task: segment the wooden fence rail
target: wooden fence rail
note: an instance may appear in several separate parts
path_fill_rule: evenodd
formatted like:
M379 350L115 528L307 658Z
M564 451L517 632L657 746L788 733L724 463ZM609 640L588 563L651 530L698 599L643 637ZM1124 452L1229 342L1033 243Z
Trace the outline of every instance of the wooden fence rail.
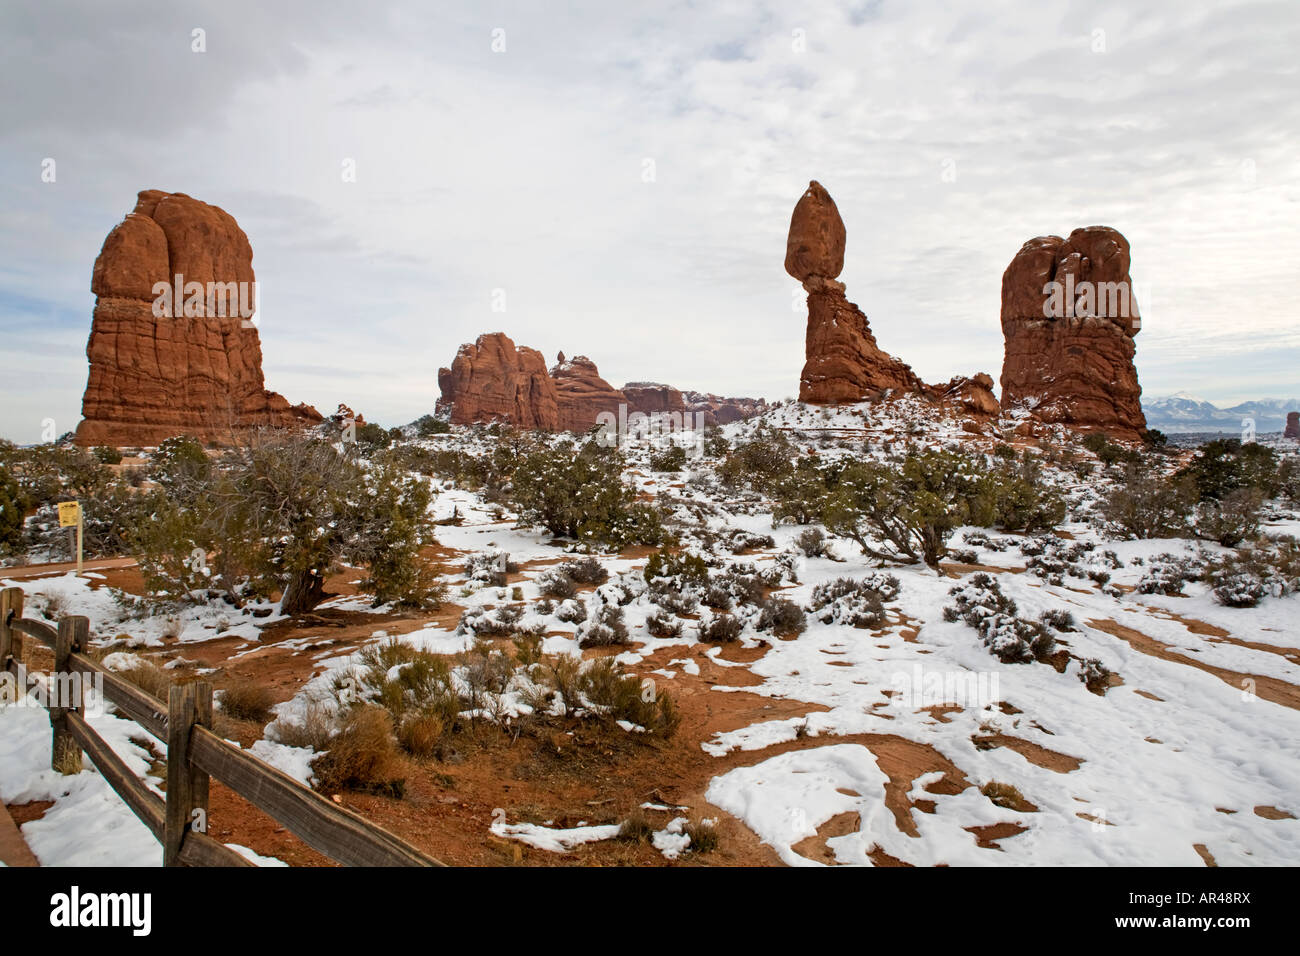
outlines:
M24 597L21 588L0 589L0 669L19 677L26 660L24 638L35 640L54 651L54 668L47 681L52 740L52 767L65 775L80 772L84 752L107 782L162 845L164 866L251 866L243 856L208 835L208 801L210 781L213 777L276 820L318 852L348 866L439 866L443 865L382 828L341 807L212 732L212 686L200 681L170 686L168 702L157 699L86 656L88 618L66 615L56 628L22 616ZM90 676L101 685L103 697L167 748L166 799L157 796L86 722L80 697L81 676Z

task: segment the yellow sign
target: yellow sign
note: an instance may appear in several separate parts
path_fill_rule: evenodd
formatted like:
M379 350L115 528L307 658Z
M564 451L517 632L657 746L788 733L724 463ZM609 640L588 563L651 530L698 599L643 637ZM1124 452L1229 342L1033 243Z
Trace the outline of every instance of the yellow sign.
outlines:
M79 502L75 501L58 503L59 522L61 527L73 527L79 525L80 513L80 509Z

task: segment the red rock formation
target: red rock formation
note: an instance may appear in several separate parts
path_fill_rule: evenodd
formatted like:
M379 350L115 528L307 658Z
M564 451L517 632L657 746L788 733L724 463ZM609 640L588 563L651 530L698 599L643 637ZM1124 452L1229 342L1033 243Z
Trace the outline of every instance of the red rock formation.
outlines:
M559 430L586 432L596 424L597 416L606 412L618 417L620 405L628 405L626 396L601 377L594 362L585 356L579 355L566 360L563 353L559 353L556 365L549 371L555 389L559 414Z
M257 426L288 426L320 423L321 415L308 405L291 406L281 395L264 389L258 329L238 314L205 314L214 303L205 293L202 315L187 314L187 291L168 315L155 315L155 283L200 283L206 292L210 283L247 283L245 301L252 303L252 251L245 234L227 212L182 194L149 189L139 193L135 210L107 236L93 269L91 289L97 297L87 349L90 367L77 444L154 446L166 438L187 433L209 442L227 442L241 429Z
M1292 411L1287 414L1286 424L1283 437L1295 439L1300 439L1300 412Z
M647 415L656 414L684 414L687 410L682 392L668 385L645 382L626 383L621 390L627 401L629 414L639 412Z
M809 313L806 336L806 362L800 379L800 401L818 404L852 403L881 397L886 390L924 391L924 385L909 366L879 349L865 315L845 297L845 285L834 280L842 269L846 236L844 225L832 198L818 182L812 181L794 209L788 234L785 267L788 273L801 282L808 293Z
M441 409L450 408L450 420L456 424L490 421L507 422L526 429L556 430L561 427L557 392L541 353L534 349L518 346L502 332L480 335L475 343L461 346L450 368L440 368L438 375L441 397L437 405Z
M715 394L689 391L683 393L687 411L691 413L703 413L705 424L723 425L762 414L768 409L767 400L741 397L723 397Z
M956 376L947 383L930 387L931 394L943 402L959 405L964 411L978 416L993 417L999 415L1001 408L997 399L993 394L993 379L987 373L978 373L972 377Z
M1134 363L1134 338L1140 325L1129 274L1130 258L1128 241L1118 232L1105 226L1077 229L1066 239L1051 235L1027 241L1003 273L1001 322L1005 340L1005 359L1001 378L1003 407L1028 406L1041 421L1100 431L1118 438L1137 439L1146 426L1140 402L1141 391Z

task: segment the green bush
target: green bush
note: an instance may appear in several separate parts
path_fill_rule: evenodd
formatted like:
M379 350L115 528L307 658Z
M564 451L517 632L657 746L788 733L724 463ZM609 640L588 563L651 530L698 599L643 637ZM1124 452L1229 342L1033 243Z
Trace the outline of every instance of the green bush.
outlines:
M0 550L8 550L17 548L21 542L26 512L29 506L28 499L8 468L0 466Z
M927 449L921 451L909 450L900 465L893 466L874 461L857 461L845 467L824 508L823 520L828 530L855 541L866 555L881 560L905 563L923 562L936 569L954 530L989 510L984 460L953 451Z
M1178 473L1179 477L1189 479L1194 485L1201 500L1220 500L1233 491L1244 488L1255 488L1266 498L1275 497L1281 489L1278 458L1271 449L1254 442L1243 443L1237 438L1214 440L1203 445L1195 459Z
M603 447L593 439L576 448L566 442L551 448L534 450L524 455L513 470L508 493L509 502L518 512L521 526L543 526L553 534L596 545L619 548L635 544L658 545L665 537L659 512L649 505L637 502L635 491L622 480L624 462L617 449Z
M1182 478L1169 479L1153 473L1147 468L1130 464L1114 487L1101 502L1101 513L1108 522L1126 536L1141 539L1175 537L1185 534L1196 496L1195 485Z

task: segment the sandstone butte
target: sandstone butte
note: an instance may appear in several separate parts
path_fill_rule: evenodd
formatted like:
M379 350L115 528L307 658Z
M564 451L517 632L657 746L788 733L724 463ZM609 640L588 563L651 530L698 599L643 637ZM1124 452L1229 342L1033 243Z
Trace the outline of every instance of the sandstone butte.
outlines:
M90 368L76 440L79 445L152 446L169 437L188 433L206 442L227 443L241 430L259 426L311 425L323 419L310 405L293 406L280 394L265 389L258 329L237 315L185 317L179 307L174 317L154 316L155 282L171 285L178 274L184 283L254 283L251 247L244 232L226 211L180 193L147 190L139 192L136 207L106 238L93 269L91 287L96 299L87 351Z
M1288 413L1283 437L1295 439L1300 439L1300 412L1294 411Z
M1005 341L1005 356L1001 379L1003 408L1026 407L1042 422L1058 423L1088 431L1102 431L1114 438L1137 440L1147 427L1140 401L1141 390L1134 363L1136 335L1141 324L1132 290L1129 243L1119 232L1104 225L1075 229L1066 240L1054 235L1026 241L1007 268L1002 279L1001 323Z
M793 210L788 234L785 261L786 272L802 283L808 297L808 316L805 345L805 362L800 381L799 401L827 405L874 401L889 395L915 393L952 406L975 419L996 416L1001 410L992 392L993 379L985 373L956 378L943 385L927 386L907 364L880 349L863 312L845 297L846 285L836 280L845 262L846 230L836 204L822 184L812 180Z
M593 360L581 355L566 358L562 352L549 370L540 351L516 344L503 332L481 334L475 342L461 345L450 367L439 369L438 380L441 395L436 406L456 424L498 421L524 428L554 431L587 431L597 423L597 416L606 411L618 417L621 404L628 414L702 414L704 424L726 423L755 415L767 407L762 399L726 398L707 393L683 392L671 386L652 382L631 382L619 390L601 377Z

